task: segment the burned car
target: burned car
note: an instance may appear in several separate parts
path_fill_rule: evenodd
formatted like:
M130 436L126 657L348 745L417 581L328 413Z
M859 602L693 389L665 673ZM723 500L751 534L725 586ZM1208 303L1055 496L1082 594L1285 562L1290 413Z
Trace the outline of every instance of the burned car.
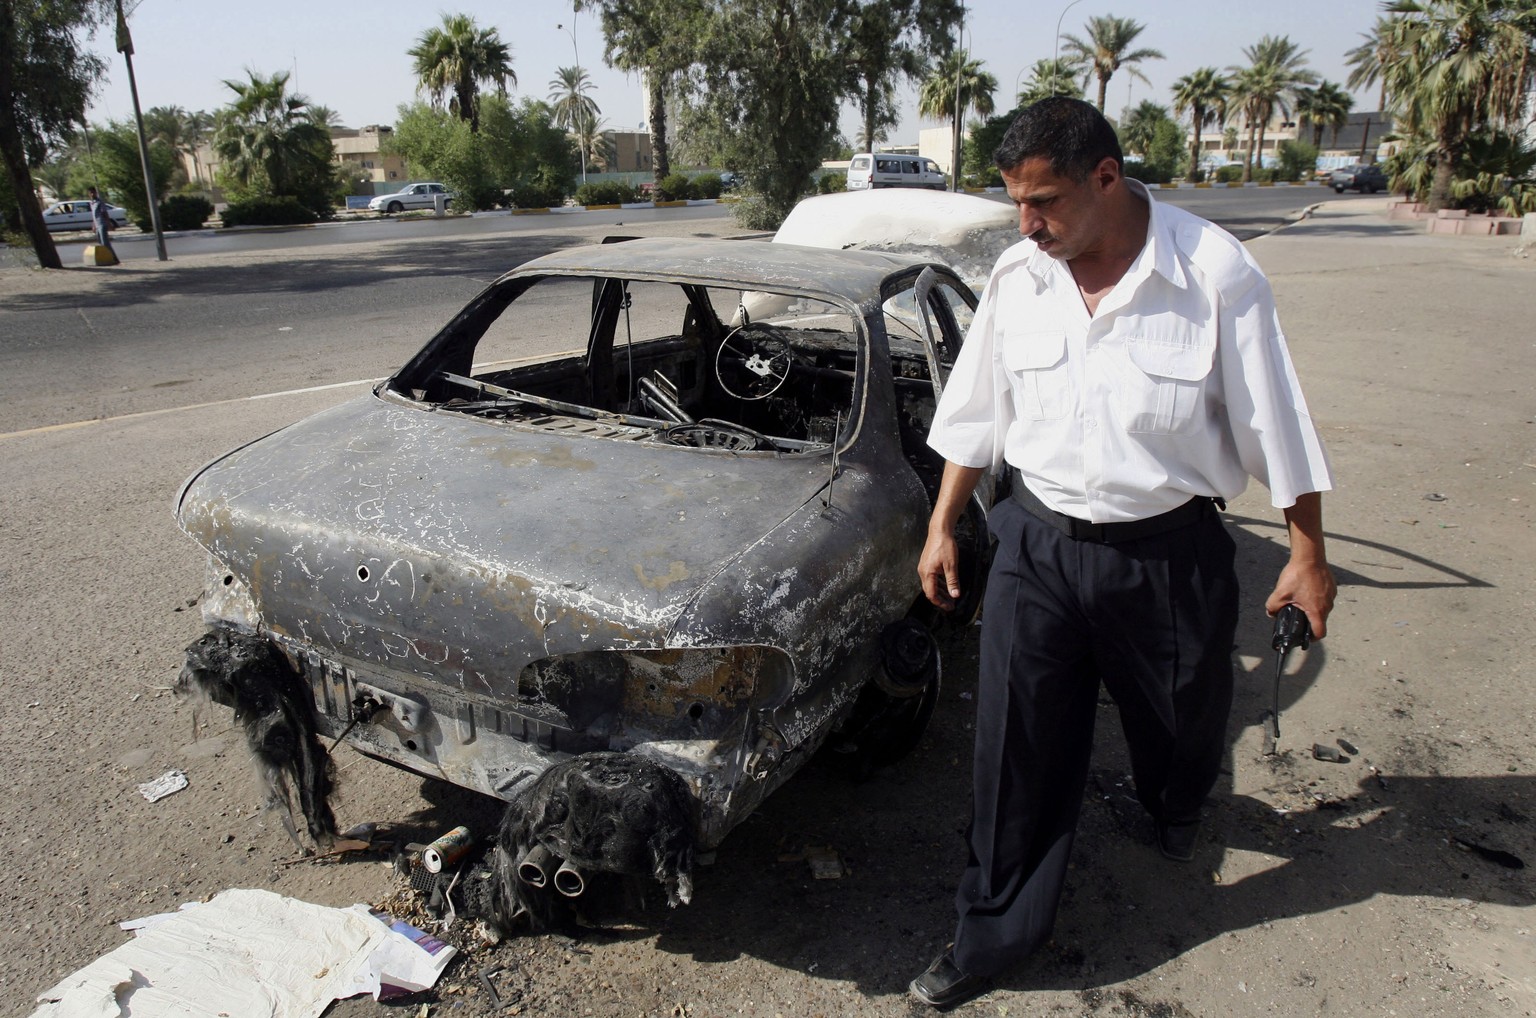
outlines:
M580 891L582 869L640 872L683 892L694 853L710 850L823 745L864 767L891 761L917 744L941 681L935 630L973 617L987 564L983 495L961 524L969 602L942 619L922 599L915 569L943 462L924 444L938 392L977 302L952 270L904 255L725 240L630 240L551 253L505 274L476 297L405 366L370 392L231 452L191 477L177 501L180 526L209 551L203 613L209 632L189 650L183 681L239 711L265 767L296 790L312 836L332 830L318 740L342 738L366 755L511 802L501 839L509 870Z

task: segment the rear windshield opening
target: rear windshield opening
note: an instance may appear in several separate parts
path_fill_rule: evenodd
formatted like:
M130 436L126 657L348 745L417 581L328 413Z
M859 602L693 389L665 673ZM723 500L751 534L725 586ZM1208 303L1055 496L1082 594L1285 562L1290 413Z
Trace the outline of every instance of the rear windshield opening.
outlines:
M811 297L651 281L555 276L511 281L474 304L392 383L399 392L442 409L517 424L579 430L606 437L745 452L805 453L828 450L844 432L852 434L855 387L863 384L866 343L859 317L852 309Z

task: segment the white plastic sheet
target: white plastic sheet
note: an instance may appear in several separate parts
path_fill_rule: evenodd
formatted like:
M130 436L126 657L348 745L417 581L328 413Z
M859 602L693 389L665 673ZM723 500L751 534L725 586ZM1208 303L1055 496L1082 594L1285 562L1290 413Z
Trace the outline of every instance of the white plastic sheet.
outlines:
M369 992L377 997L429 988L454 955L455 949L400 922L393 931L388 917L370 913L366 905L343 910L315 905L265 891L236 889L222 892L207 903L183 906L183 910L124 925L136 929L134 939L71 975L41 996L33 1018L180 1018L223 1014L245 1018L317 1018L334 999Z

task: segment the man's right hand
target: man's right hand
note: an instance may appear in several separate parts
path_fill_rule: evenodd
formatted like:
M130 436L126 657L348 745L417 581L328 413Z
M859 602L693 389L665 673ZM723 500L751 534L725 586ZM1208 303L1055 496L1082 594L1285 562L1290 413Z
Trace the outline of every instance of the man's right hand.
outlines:
M945 611L952 611L961 595L957 544L950 532L931 532L919 560L918 571L924 594L931 603Z
M958 546L953 536L954 527L984 472L982 468L963 467L947 461L929 522L927 539L918 564L918 571L924 594L934 605L945 611L953 610L961 595Z

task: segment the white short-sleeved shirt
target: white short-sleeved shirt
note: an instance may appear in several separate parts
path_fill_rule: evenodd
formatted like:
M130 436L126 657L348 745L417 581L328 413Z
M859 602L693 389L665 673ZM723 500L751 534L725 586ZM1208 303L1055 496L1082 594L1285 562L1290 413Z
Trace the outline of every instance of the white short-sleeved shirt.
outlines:
M1147 240L1138 257L1090 318L1069 267L1025 239L1002 253L939 402L928 443L951 463L1000 470L1005 462L1019 469L1035 494L1057 511L1094 522L1137 520L1171 510L1194 496L1233 498L1245 489L1249 475L1265 484L1277 509L1292 506L1299 495L1332 489L1331 469L1295 376L1268 281L1240 243L1219 227L1176 207L1158 204L1138 182L1126 181L1150 206Z

